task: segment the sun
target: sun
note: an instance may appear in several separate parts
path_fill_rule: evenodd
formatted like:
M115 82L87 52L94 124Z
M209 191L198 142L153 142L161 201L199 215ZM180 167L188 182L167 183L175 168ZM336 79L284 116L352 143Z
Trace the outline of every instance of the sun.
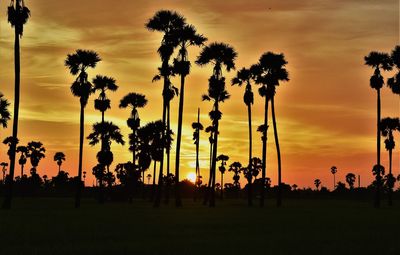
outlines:
M187 177L188 180L194 183L195 183L196 179L196 174L193 172L189 172L191 173L188 173L186 177Z

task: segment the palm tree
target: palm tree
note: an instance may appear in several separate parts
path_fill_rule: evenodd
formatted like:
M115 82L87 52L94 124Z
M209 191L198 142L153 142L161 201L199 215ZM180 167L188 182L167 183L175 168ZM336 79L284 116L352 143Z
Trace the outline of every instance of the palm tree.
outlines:
M31 164L32 166L32 171L36 173L37 171L37 167L39 164L41 159L45 158L45 151L46 151L41 142L31 141L33 142L29 142L27 146Z
M95 68L97 64L101 60L97 53L93 51L85 50L78 49L74 54L68 54L64 64L69 68L71 75L77 75L75 80L71 86L71 91L74 96L79 97L80 101L80 129L79 152L79 161L78 172L77 191L75 201L75 207L80 208L81 192L82 169L83 151L84 129L84 110L87 104L90 94L93 93L92 85L89 81L87 71L88 68Z
M201 47L207 39L207 38L197 33L196 28L192 25L184 25L184 26L174 31L174 36L178 41L179 52L178 57L174 59L174 73L179 74L180 76L180 92L179 99L178 122L177 140L176 149L175 172L175 190L176 206L178 207L182 206L180 191L179 171L180 165L180 153L182 130L183 112L184 100L185 78L190 72L190 62L188 57L188 53L187 49L191 46L196 46Z
M348 173L346 176L346 181L348 184L351 191L354 187L354 185L356 178L355 174L351 173Z
M257 131L261 133L261 138L263 146L262 153L262 173L261 182L262 184L260 192L260 207L264 206L265 195L265 191L266 185L265 187L266 179L266 169L267 149L267 135L268 127L270 127L266 124L268 121L268 100L266 95L261 88L265 87L261 87L259 91L260 95L264 95L266 99L265 100L265 108L264 123L266 123L259 126L258 125Z
M223 198L223 189L224 185L223 180L223 176L226 170L225 166L226 166L228 159L229 161L229 156L222 154L221 154L217 157L217 161L221 161L221 165L219 166L219 170L221 174L221 191L220 195L221 197L221 201Z
M234 174L234 178L233 176L234 184L233 182L235 189L236 187L236 191L239 191L240 189L240 181L239 183L240 178L240 174L243 170L242 165L240 162L233 162L229 167L228 171L233 172Z
M336 185L335 175L337 172L337 168L336 166L332 166L331 168L331 172L333 176L333 190L335 189Z
M271 105L271 111L274 131L274 135L277 153L278 171L278 183L277 204L278 208L282 203L282 184L281 161L281 156L278 136L277 129L275 109L274 99L276 94L276 87L280 85L280 82L285 81L289 81L288 73L285 66L288 62L286 61L283 53L279 54L276 54L272 52L267 52L262 55L255 69L257 78L255 79L266 87L266 93L260 93L266 97L266 101L268 101L268 97L270 97ZM268 123L263 123L266 125Z
M28 148L25 146L19 146L16 148L16 152L19 153L20 153L20 157L18 161L21 167L21 178L23 177L24 173L24 166L26 163L29 156L28 152Z
M197 122L193 122L192 125L193 130L194 128L193 136L193 140L196 147L196 178L195 187L199 185L198 184L200 180L201 173L200 172L199 155L200 137L200 131L204 129L203 125L200 122L200 108L198 108Z
M212 179L211 188L210 207L215 207L215 182L216 170L217 148L218 143L219 121L222 117L222 113L219 109L219 103L223 102L228 99L230 96L225 87L225 78L222 73L223 64L228 72L235 68L235 59L237 58L237 54L233 47L224 43L215 43L215 42L203 48L195 63L202 66L212 63L213 67L213 73L209 79L209 86L207 95L203 95L203 100L213 101L213 107L209 114L212 121L213 130L214 138L213 136L212 157L212 162L210 174L210 178Z
M133 164L136 165L136 151L137 131L140 126L140 120L137 108L141 108L145 107L148 101L144 95L136 93L129 93L121 99L119 107L122 108L131 108L131 113L130 117L127 121L127 125L132 131L131 135L132 139L131 146L131 150L133 154ZM143 181L144 179L144 171L143 173Z
M251 171L252 163L252 137L251 110L251 106L254 102L254 94L253 94L251 85L250 81L253 77L254 78L252 73L250 69L242 68L242 69L238 71L236 77L232 79L232 85L237 85L242 86L242 84L246 83L245 93L243 98L244 102L247 107L248 115L249 140L249 158L248 169L250 173Z
M392 152L395 147L395 143L394 138L393 131L400 130L400 122L399 118L385 118L381 120L380 131L381 129L381 135L386 138L385 139L385 147L389 154L389 173L387 177L388 181L389 192L388 201L390 206L393 204L392 199L392 195L394 184L395 179L392 173Z
M319 185L320 187L321 183L320 179L315 179L314 182L315 187L316 185L317 192L319 189Z
M370 79L370 86L377 91L377 164L375 165L381 166L380 159L380 152L381 144L380 133L381 111L381 98L380 91L384 84L384 80L380 69L382 69L389 72L392 68L392 63L390 58L388 54L384 53L376 52L370 52L368 56L365 56L364 60L366 65L370 66L375 69L373 74ZM380 175L380 171L378 171L376 176L377 180L376 190L375 207L380 207L380 190L381 186L380 179L381 181Z
M97 158L100 172L99 176L100 192L102 193L103 178L107 176L106 175L110 176L109 168L113 161L113 154L111 150L111 145L113 141L119 144L124 145L123 137L118 126L117 126L111 122L104 121L106 122L95 123L93 126L92 133L86 138L90 141L89 143L92 147L99 143L102 143L102 148L97 154ZM112 178L106 178L110 181L108 183L110 188L112 183ZM103 174L103 170L106 166L107 170L107 174L105 175ZM99 202L102 203L103 201L103 197L100 193L100 198Z
M24 26L27 22L30 16L30 11L24 4L22 0L11 1L11 4L8 8L8 21L14 29L15 33L14 54L15 73L14 100L14 114L12 136L16 142L18 138L18 125L19 113L20 91L20 37L22 37L23 33ZM15 164L15 153L17 144L13 143L10 148L10 165L9 176L11 181L8 184L5 193L5 198L2 207L4 209L11 209L11 204L13 189L13 184Z
M262 170L262 161L260 158L254 157L253 157L250 162L250 167L247 167L243 168L244 175L248 182L247 186L248 200L248 206L252 206L253 205L252 198L252 181L253 177L256 178L261 170Z
M62 152L56 152L53 159L54 159L55 162L57 162L58 168L58 172L59 174L61 170L61 166L64 160L65 162L66 158L66 157L64 153Z

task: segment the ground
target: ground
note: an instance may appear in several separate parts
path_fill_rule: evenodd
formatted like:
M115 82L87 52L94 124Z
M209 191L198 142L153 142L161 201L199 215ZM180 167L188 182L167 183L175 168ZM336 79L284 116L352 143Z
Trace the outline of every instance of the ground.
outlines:
M244 200L230 200L217 203L217 208L209 208L189 200L184 200L184 207L176 209L172 205L154 209L148 201L136 200L133 204L123 203L108 203L101 206L92 200L84 200L80 209L74 209L72 199L46 198L36 198L14 200L13 210L0 211L0 254L74 254L235 254L363 254L400 254L400 201L395 201L395 205L392 209L385 205L380 209L373 209L371 201L327 200L285 200L283 208L275 208L273 200L268 200L265 208L254 207L248 208Z

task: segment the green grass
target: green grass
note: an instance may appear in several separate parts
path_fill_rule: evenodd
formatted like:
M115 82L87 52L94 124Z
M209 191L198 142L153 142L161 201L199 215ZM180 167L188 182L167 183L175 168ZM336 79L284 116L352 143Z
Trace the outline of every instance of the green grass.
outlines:
M370 202L325 200L286 200L283 208L274 207L274 201L268 201L265 208L247 208L244 201L229 201L219 202L216 208L208 208L188 200L184 201L184 207L177 209L172 206L164 206L158 209L152 208L150 203L138 200L134 204L114 203L99 205L92 200L85 200L79 210L72 209L73 201L68 199L16 199L12 211L0 211L0 254L118 254L276 254L376 254L400 254L400 201L395 201L396 206L389 208L385 206L379 210L373 209Z

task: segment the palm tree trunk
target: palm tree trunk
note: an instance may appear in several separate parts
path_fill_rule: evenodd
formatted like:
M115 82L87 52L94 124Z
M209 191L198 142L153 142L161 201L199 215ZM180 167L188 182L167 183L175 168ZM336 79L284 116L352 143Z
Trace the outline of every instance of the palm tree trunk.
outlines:
M220 191L221 200L223 200L223 174L221 171L221 193Z
M252 123L251 112L251 104L248 104L248 118L249 136L249 162L248 167L251 174L252 170L252 166L251 162L252 156L252 128L251 121ZM248 205L251 206L252 206L252 194L251 179L248 185Z
M211 207L215 207L215 182L216 170L216 166L218 139L219 123L218 119L215 120L214 129L214 137L213 141L214 145L213 146L212 165L211 171L213 175L211 186L211 194L209 206ZM216 101L215 104L215 111L218 112L219 108L218 101Z
M14 140L16 140L18 136L18 125L19 113L20 91L20 40L18 32L17 26L15 26L15 35L14 54L15 74L15 78L14 97L15 95L14 104L13 132L12 135ZM10 209L11 207L13 191L14 178L15 160L16 143L12 142L10 148L10 166L9 179L6 183L5 196L2 206L3 209ZM19 1L16 1L16 11L19 12L20 10L20 5Z
M24 167L23 163L21 166L21 179L23 177Z
M281 156L279 142L277 130L276 120L274 102L274 97L276 96L272 96L271 101L271 108L273 125L274 131L274 135L277 153L278 167L278 188L277 201L277 205L279 208L282 204L282 182L281 163Z
M169 176L170 174L170 141L168 140L168 144L167 149L166 147L167 165L167 169L166 178L167 176L166 182L165 199L164 203L169 205L170 187L171 185ZM167 136L166 136L169 140L170 124L170 101L168 101L167 108L167 130L166 132Z
M75 208L79 208L80 206L81 196L81 192L82 168L83 151L84 131L84 107L83 103L81 103L80 116L80 133L79 152L79 158L78 173L77 184L76 182L77 188L76 186L77 189L75 201Z
M175 171L175 201L176 207L181 207L182 203L180 191L180 178L179 174L180 174L179 170L180 166L180 154L181 140L182 132L183 112L184 98L185 76L181 74L181 85L180 90L179 107L178 122L177 139L176 150Z
M335 190L336 183L335 178L335 174L333 174L333 181L334 179L333 184L333 190Z
M392 149L390 149L389 152L389 174L390 178L393 178L392 173ZM391 206L393 205L392 196L393 190L392 186L389 187L388 198L388 205Z
M166 118L167 104L165 98L165 96L163 96L163 106L162 121L163 125L162 138L162 143L160 163L159 173L158 180L157 190L154 202L154 207L159 207L160 205L162 193L162 189L163 183L162 185L163 179L162 181L163 175L164 154L165 143L166 131ZM169 82L167 77L164 77L164 91L163 95L164 95L167 89Z
M150 201L153 201L154 199L155 192L156 176L156 162L158 161L154 160L153 178L152 187L151 196Z
M380 136L380 129L381 109L381 102L380 89L378 89L377 92L377 164L379 168L380 166L380 145L381 141ZM381 182L381 178L380 171L378 171L376 179L377 179L376 195L374 207L378 208L380 207L380 196Z
M213 148L213 144L214 143L210 142L210 146L209 165L209 177L208 184L205 191L204 196L203 206L204 205L206 205L208 203L210 195L211 189L212 180L213 176L212 171L212 162Z
M266 95L265 97L265 101L264 118L264 122L265 128L263 132L263 139L262 158L262 175L261 182L262 182L261 186L260 203L260 207L264 207L265 194L265 190L266 170L267 150L267 140L268 120L268 99Z
M59 165L58 171L58 175L60 173L61 169L61 165Z

